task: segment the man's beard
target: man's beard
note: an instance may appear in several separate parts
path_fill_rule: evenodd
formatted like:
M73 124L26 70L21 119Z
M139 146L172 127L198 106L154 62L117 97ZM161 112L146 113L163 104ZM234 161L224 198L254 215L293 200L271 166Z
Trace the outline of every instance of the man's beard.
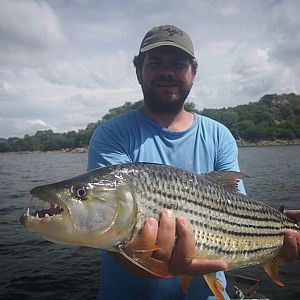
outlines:
M144 97L144 102L149 109L153 112L158 113L177 113L181 111L183 107L185 101L188 95L189 95L190 89L186 84L179 86L179 94L177 99L171 99L167 100L161 99L161 96L157 95L153 87L147 88L143 85L142 84L142 89Z

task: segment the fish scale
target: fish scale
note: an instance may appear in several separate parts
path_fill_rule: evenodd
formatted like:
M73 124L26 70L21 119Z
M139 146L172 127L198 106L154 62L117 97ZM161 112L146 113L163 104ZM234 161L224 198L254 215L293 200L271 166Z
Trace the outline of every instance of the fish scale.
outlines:
M248 197L223 186L203 175L198 175L170 167L148 164L136 164L133 178L129 176L128 181L134 191L141 215L140 225L151 215L157 217L163 207L173 209L177 216L184 216L188 218L194 229L196 244L196 256L214 259L221 259L227 262L231 269L238 267L256 264L272 256L276 255L283 242L283 233L285 229L294 229L298 230L298 226L278 211L267 205L249 198ZM125 172L127 166L123 166Z
M31 192L32 199L41 200L50 204L50 208L40 210L28 208L21 218L21 223L52 241L104 249L118 253L130 265L134 265L157 278L169 278L173 276L167 263L145 255L160 246L139 240L138 233L150 216L159 219L162 208L168 208L174 210L177 217L186 217L193 227L195 239L195 258L220 259L226 262L231 269L262 263L265 270L278 286L282 286L278 273L280 258L278 254L283 242L285 229L300 230L297 224L292 221L279 211L263 203L241 194L237 191L237 183L244 175L239 172L213 172L199 175L174 167L156 164L142 163L129 163L100 168L67 180L34 188ZM223 299L222 292L224 288L212 274L204 274L204 278L217 299ZM187 291L186 283L183 276L182 287Z

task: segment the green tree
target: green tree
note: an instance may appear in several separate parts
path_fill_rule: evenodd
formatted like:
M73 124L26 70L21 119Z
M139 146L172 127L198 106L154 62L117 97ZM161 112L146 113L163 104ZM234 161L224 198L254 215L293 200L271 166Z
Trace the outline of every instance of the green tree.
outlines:
M253 141L257 141L261 139L273 140L278 138L283 139L289 139L300 138L300 96L293 94L283 94L281 95L272 94L263 96L258 102L251 102L247 104L229 108L213 109L203 109L201 112L197 110L195 103L186 101L185 106L186 110L197 113L209 117L226 125L231 131L235 138ZM110 109L101 119L94 123L89 123L85 129L80 129L78 132L72 131L65 133L54 133L52 130L38 131L32 136L26 135L22 138L12 137L6 140L0 138L0 152L38 150L56 150L68 148L84 147L88 145L93 132L95 128L113 117L131 110L136 109L142 105L142 101L133 102L125 102L122 106Z

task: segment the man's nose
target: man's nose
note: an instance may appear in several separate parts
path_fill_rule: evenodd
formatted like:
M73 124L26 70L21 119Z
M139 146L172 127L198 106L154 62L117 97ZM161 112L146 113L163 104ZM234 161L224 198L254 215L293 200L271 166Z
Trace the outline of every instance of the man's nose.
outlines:
M166 76L170 75L174 75L175 73L175 69L172 65L168 63L163 63L165 64L162 64L160 72Z

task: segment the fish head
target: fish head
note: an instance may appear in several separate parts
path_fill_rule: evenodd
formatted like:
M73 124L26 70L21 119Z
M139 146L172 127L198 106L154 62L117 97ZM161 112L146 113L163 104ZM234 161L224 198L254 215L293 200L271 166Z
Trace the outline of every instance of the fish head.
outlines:
M126 240L131 238L138 214L136 205L132 195L130 187L125 179L109 172L109 169L104 168L105 171L98 169L76 177L56 183L39 186L32 189L30 193L33 202L40 202L44 203L42 210L35 207L28 207L25 212L21 217L21 223L26 227L40 234L49 240L60 243L100 248L109 250L113 250L115 245Z

